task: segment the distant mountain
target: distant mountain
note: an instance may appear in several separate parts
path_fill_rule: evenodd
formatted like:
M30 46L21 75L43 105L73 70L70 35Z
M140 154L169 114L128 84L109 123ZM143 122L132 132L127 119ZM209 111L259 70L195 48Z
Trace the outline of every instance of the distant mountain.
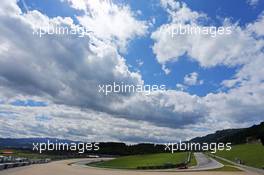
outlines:
M263 122L258 125L253 125L253 126L248 128L234 129L229 129L218 131L217 130L214 134L210 134L203 137L198 137L194 138L189 142L195 142L200 143L205 142L203 143L221 142L225 143L230 142L233 144L241 144L249 142L256 140L261 139L262 143L264 142L264 122Z
M0 138L0 148L22 148L26 149L28 148L32 149L32 144L35 143L47 143L48 139L51 142L58 142L69 143L74 141L60 139L52 138Z

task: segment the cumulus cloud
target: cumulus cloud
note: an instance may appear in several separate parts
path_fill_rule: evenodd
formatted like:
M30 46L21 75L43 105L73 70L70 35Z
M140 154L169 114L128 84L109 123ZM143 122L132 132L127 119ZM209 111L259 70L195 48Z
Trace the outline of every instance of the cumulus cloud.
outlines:
M196 72L192 72L192 73L185 75L184 80L184 82L185 84L190 86L199 85L203 84L203 80L199 80L198 76L200 75Z
M249 60L248 55L254 54L260 50L263 46L263 41L254 39L251 32L245 28L240 27L237 23L233 24L227 19L224 20L222 27L227 28L229 26L232 32L229 34L222 34L224 35L217 34L213 37L209 35L199 34L193 34L177 35L176 37L172 37L171 33L172 29L179 28L179 27L186 28L196 27L201 28L201 27L210 28L210 26L205 26L200 23L197 16L201 17L205 15L191 15L194 13L186 5L182 5L182 7L172 14L171 17L172 19L170 23L160 26L156 31L152 33L152 38L155 42L153 47L153 51L156 55L157 61L164 66L165 64L170 62L177 61L181 56L186 55L195 60L203 67L212 67L218 65L223 65L232 66L240 64L243 64ZM256 23L250 25L253 30L260 34L259 26L260 20ZM186 18L183 17L179 18L178 13L184 13L180 16L186 16ZM180 19L186 19L183 21ZM189 10L184 10L187 8ZM206 17L203 18L206 20Z
M89 106L96 101L108 103L109 101L98 95L98 85L108 83L112 81L136 84L142 84L141 76L138 73L130 72L126 66L124 58L120 56L116 48L110 44L104 42L92 35L82 38L75 36L66 35L62 36L52 35L47 35L41 38L32 34L34 28L39 27L43 27L43 25L66 25L71 26L75 24L68 18L63 18L59 17L53 18L49 18L37 11L33 11L26 14L15 16L1 16L2 25L0 39L3 44L1 47L2 49L0 62L1 68L1 85L8 87L9 91L14 90L14 94L20 93L35 95L43 95L59 103L66 102L70 105L82 106L86 105Z
M188 87L182 84L178 83L176 85L176 90L183 91L185 91L187 88Z
M127 5L119 5L115 4L110 0L88 1L84 1L68 0L72 7L77 9L81 9L85 11L85 15L79 16L77 17L81 25L85 26L89 30L93 32L96 36L101 38L105 40L109 40L111 43L115 43L123 51L125 51L127 43L132 39L137 36L141 36L146 34L148 26L146 22L137 20L135 18L137 14L131 11Z
M259 0L247 0L247 3L251 6L256 6L259 2Z
M142 96L141 94L137 94L133 96L129 99L121 103L115 103L110 107L120 113L123 118L129 118L132 120L140 120L147 121L156 125L161 126L175 128L184 128L184 127L204 120L207 113L207 109L206 108L199 97L195 95L189 95L188 93L169 90L165 92L155 92L150 95L146 96ZM137 116L134 111L137 111Z
M248 28L249 31L255 34L259 37L264 36L263 26L264 24L264 12L262 12L259 16L257 20L258 21L256 21L253 23L248 24L247 28Z
M12 0L8 1L4 0L6 1L2 1L0 9L0 15L16 15L21 13L21 12L20 8L16 5L16 1L18 0Z
M183 2L182 6L170 15L172 19L170 23L160 26L156 31L152 33L152 38L155 42L153 47L153 51L156 55L157 61L164 66L170 62L177 61L182 56L186 54L190 58L198 62L203 67L213 67L219 65L233 66L238 65L249 65L252 61L252 56L257 56L262 53L263 44L263 40L255 38L254 33L258 36L262 36L263 12L255 22L249 24L244 28L239 26L238 23L231 23L227 18L223 22L223 27L231 27L233 33L226 35L217 35L214 37L208 36L210 35L194 34L179 35L176 37L172 37L171 33L171 29L177 28L180 25L184 27L206 27L199 22L198 17L203 17L203 14L196 14L197 12L191 11ZM187 16L184 21L180 20L178 13L186 14L181 16ZM207 20L205 16L203 20Z
M142 67L144 63L144 61L140 59L137 59L136 62L138 66L138 67Z

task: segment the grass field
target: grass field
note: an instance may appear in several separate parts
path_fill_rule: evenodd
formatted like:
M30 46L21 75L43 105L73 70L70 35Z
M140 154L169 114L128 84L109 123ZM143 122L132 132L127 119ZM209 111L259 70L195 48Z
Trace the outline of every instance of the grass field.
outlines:
M188 154L187 152L183 152L181 153L173 153L175 154L166 153L154 154L142 155L128 156L122 157L108 161L102 162L92 163L94 164L89 164L89 166L95 166L105 168L127 169L137 169L137 167L148 166L158 166L163 165L167 163L174 164L182 163L183 162L187 159Z
M207 171L228 171L226 172L235 171L243 171L239 169L232 166L227 166L229 165L226 166L225 164L225 166L220 168L209 170Z
M216 154L216 155L227 159L233 161L235 161L235 159L239 159L243 161L245 165L246 165L258 168L263 168L264 166L264 146L260 144L244 144L242 145L236 145L231 147L233 148L229 151L218 151Z
M208 154L209 156L216 160L224 165L224 167L219 168L211 170L207 170L210 171L241 171L241 170L237 168L232 164L228 162L222 160L215 157L211 154Z
M197 162L193 153L191 155L191 159L188 165L189 167L192 166L196 166L197 164Z

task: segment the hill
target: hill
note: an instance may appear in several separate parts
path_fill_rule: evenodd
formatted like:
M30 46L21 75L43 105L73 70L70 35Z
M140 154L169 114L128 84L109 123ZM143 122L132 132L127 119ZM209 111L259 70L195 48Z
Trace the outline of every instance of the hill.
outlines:
M251 166L257 168L264 168L264 147L260 144L242 144L240 145L234 145L230 151L225 151L227 150L222 151L218 151L217 150L216 155L227 159L234 162L239 163L239 162L248 166Z
M205 142L203 143L221 142L225 143L230 142L233 144L241 144L250 142L254 142L260 140L261 140L264 145L264 122L263 122L258 125L254 125L251 127L247 128L233 129L229 129L218 131L215 132L215 133L207 135L203 137L197 137L195 138L190 140L190 142L195 142L200 143Z

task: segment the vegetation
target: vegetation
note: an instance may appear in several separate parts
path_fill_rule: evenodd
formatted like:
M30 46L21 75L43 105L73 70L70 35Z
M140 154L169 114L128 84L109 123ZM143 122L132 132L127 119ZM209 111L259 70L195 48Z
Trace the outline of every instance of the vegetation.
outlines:
M127 169L136 169L140 167L149 167L168 166L173 165L180 164L186 161L188 156L188 152L181 152L179 153L173 153L175 154L168 153L150 154L144 155L140 155L128 156L122 157L108 161L100 162L89 164L89 166L93 166L105 168Z
M211 154L208 154L209 156L214 158L216 160L224 165L223 167L211 170L208 171L241 171L241 170L237 168L232 164L226 161L219 159L215 157Z
M218 151L216 154L216 155L227 159L235 162L236 160L240 160L243 164L254 167L259 168L263 168L264 166L264 147L260 144L245 144L241 145L234 145L230 151Z
M99 144L100 150L96 151L86 151L85 154L96 154L117 155L122 156L133 155L144 154L163 153L164 151L164 146L163 144L159 144L141 143L133 145L128 145L124 143L116 142L100 142ZM32 150L33 146L33 143L46 143L49 141L55 143L79 143L75 141L57 139L55 138L18 138L20 139L12 138L0 138L0 149L15 149ZM68 156L73 154L78 155L77 151L76 153L75 153L71 151L53 151L51 152L47 151L46 154L53 155L59 155L61 156L66 155Z
M197 162L193 153L191 153L191 158L189 163L188 166L196 166L197 164Z
M213 143L218 142L226 143L230 142L235 145L236 144L243 144L248 142L248 138L249 139L255 140L260 139L262 142L264 146L264 122L263 122L258 125L254 125L251 127L247 128L233 129L229 129L218 131L217 130L214 134L210 134L206 136L202 137L197 137L191 140L191 142L200 143Z
M241 170L233 166L227 166L229 165L219 168L210 170L207 171L241 171Z

